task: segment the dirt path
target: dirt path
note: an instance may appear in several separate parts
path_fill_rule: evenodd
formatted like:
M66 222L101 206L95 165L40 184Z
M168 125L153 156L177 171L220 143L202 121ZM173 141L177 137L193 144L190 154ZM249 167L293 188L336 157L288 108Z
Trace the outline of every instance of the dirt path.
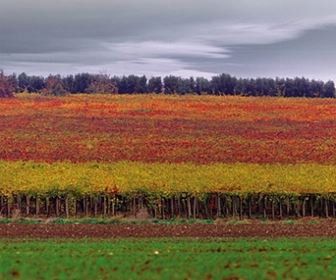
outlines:
M264 224L258 223L234 225L203 225L199 224L191 225L56 225L52 224L40 225L28 225L16 224L0 225L0 238L53 238L57 237L74 238L105 238L128 237L222 237L302 237L321 236L336 237L336 221L326 220L317 224L284 224L278 223Z

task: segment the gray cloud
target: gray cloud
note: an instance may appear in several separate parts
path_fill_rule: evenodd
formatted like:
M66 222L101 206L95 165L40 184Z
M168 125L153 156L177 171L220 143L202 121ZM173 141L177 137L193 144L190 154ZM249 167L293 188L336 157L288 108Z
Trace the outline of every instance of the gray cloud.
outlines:
M106 72L119 75L131 73L153 75L159 74L200 75L210 76L216 73L227 72L244 76L280 76L303 75L324 79L332 78L336 62L335 56L336 10L336 2L331 0L322 0L318 3L313 0L286 0L278 1L260 0L256 1L244 0L119 0L60 0L56 1L34 0L0 0L0 67L9 72L19 72L24 71L35 74L89 72Z

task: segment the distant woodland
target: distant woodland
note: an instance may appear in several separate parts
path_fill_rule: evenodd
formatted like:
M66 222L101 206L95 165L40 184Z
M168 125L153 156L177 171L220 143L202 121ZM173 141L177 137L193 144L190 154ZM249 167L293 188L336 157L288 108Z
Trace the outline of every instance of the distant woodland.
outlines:
M18 74L6 75L0 71L0 97L9 97L16 93L22 92L33 93L39 93L49 95L61 95L82 93L133 94L143 94L147 93L184 95L187 94L227 95L260 96L297 97L315 97L335 98L335 86L333 81L323 81L304 78L240 78L227 74L221 74L208 79L202 77L194 78L184 78L176 76L154 77L139 76L133 75L119 77L102 74L96 74L82 73L74 75L63 76L59 75L51 75L47 77L30 75L24 73Z

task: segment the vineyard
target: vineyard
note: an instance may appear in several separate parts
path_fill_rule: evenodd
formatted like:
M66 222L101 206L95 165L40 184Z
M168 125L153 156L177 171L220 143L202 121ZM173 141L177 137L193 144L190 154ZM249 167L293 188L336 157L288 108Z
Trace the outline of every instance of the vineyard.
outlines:
M107 96L103 95L81 95L58 98L33 95L20 95L15 98L0 101L0 214L11 216L18 212L22 215L73 216L110 216L131 215L136 217L145 208L148 215L157 218L172 218L261 217L279 218L291 216L336 216L336 101L329 99L247 97L124 95Z

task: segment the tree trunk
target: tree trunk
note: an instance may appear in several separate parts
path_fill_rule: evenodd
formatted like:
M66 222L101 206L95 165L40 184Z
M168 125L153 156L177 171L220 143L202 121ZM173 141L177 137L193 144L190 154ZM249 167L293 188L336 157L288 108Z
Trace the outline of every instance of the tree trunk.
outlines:
M69 218L69 199L67 195L65 198L65 210L66 218Z
M171 214L171 218L174 218L175 217L174 210L174 197L171 197L170 202L171 207L170 208Z
M35 209L35 214L38 215L39 215L40 209L40 199L37 195L36 197L35 204L36 211Z
M263 216L265 220L267 217L266 209L267 207L267 201L265 197L263 199Z
M193 218L196 219L197 215L197 197L195 196L193 200Z
M217 194L217 218L221 217L221 211L222 213L221 208L221 199L219 194Z
M329 212L328 205L328 201L329 200L325 199L325 214L326 218L329 218Z
M7 216L10 217L11 215L11 199L8 195L7 200Z
M26 215L29 215L30 209L30 196L26 195Z
M49 201L49 197L46 197L45 205L46 209L47 216L51 215L50 214L50 210L49 207L50 209Z
M191 210L191 203L189 195L187 198L187 207L188 215L188 219L190 219L192 215Z
M59 217L60 215L60 201L59 197L56 197L56 204L55 209L56 207L55 211L56 209L55 213L56 211L56 216Z

